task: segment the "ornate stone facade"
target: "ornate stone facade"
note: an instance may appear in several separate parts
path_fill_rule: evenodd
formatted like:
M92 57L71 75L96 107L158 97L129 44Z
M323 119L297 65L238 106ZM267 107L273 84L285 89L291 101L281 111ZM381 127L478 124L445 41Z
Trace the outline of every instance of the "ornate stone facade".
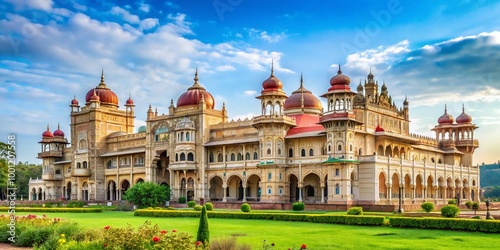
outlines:
M71 143L67 143L62 131L51 133L49 127L43 134L39 156L43 161L43 185L34 182L30 184L31 199L71 199L101 201L120 200L129 187L141 181L150 181L171 186L172 201L182 197L226 202L247 201L274 203L286 203L301 200L307 203L388 205L401 201L406 204L417 204L428 201L443 205L449 199L479 200L479 167L473 165L473 152L479 146L474 134L475 127L471 117L463 112L455 121L446 111L434 128L436 138L411 134L409 130L409 102L405 99L401 108L397 108L384 83L380 90L371 71L364 85L360 83L356 92L351 91L349 78L339 69L338 74L332 78L325 94L321 95L326 101L327 106L325 111L320 101L305 87L302 78L298 89L289 96L282 90L283 83L271 72L271 76L262 83L262 92L257 98L261 100L261 115L246 120L228 121L226 107L216 111L214 97L199 84L196 72L193 86L180 96L175 107L172 99L168 114L160 115L150 106L147 112L146 126L141 127L134 134L134 103L130 97L126 102L125 110L119 109L117 97L105 84L103 75L98 86L87 93L85 106L80 107L76 97L71 103Z

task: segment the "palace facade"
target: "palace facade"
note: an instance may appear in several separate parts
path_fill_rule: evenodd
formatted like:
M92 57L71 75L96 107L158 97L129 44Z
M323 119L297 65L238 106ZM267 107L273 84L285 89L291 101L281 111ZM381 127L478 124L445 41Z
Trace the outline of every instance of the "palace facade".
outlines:
M410 133L409 103L406 98L399 108L392 99L385 84L380 87L370 71L364 84L359 84L355 92L350 89L350 79L340 70L325 85L325 108L314 94L305 88L302 77L297 89L288 96L283 90L283 85L271 68L271 75L262 84L262 90L259 96L261 114L250 119L229 121L225 104L220 111L216 109L212 94L199 84L197 72L192 85L175 102L171 100L168 114L159 114L151 105L147 111L146 125L134 130L135 106L130 96L121 109L117 96L107 85L102 74L100 83L86 93L85 102L81 107L76 97L70 102L71 129L68 138L59 128L51 133L49 126L42 136L39 156L43 161L42 179L30 181L31 200L58 200L63 199L97 201L120 201L125 191L138 182L149 181L170 186L173 202L180 197L196 200L231 202L285 203L299 201L310 203L373 205L397 204L400 198L404 204L419 204L426 201L444 205L448 199L479 200L479 167L473 165L473 155L479 141L473 137L477 127L465 110L455 119L445 109L434 128L436 136L431 138Z

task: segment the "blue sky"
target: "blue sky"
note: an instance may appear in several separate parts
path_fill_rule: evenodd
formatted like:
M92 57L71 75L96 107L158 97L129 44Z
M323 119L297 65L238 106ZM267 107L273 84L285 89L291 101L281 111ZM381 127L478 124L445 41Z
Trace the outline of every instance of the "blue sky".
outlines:
M353 90L371 70L380 83L385 82L398 107L407 95L410 102L411 132L432 136L431 130L447 104L449 113L456 117L462 112L462 104L479 127L474 136L481 141L474 160L477 164L497 162L500 118L500 18L500 3L493 1L349 1L316 1L312 4L301 1L220 0L200 1L147 1L63 0L3 0L0 4L0 139L6 142L8 134L15 133L18 139L18 160L39 163L35 156L41 147L37 144L48 123L54 131L59 121L62 130L69 134L69 104L74 95L83 105L85 92L99 84L101 69L105 72L106 83L118 95L121 107L130 94L136 103L137 127L144 124L148 104L158 108L159 113L167 113L171 98L175 101L193 82L194 72L198 67L200 83L214 96L216 108L220 109L224 101L231 120L259 114L259 100L254 98L261 91L261 83L269 76L271 61L274 60L275 75L282 80L285 92L289 94L299 86L300 74L304 74L304 85L318 97L327 91L330 77L336 74L339 62L345 75L350 76Z

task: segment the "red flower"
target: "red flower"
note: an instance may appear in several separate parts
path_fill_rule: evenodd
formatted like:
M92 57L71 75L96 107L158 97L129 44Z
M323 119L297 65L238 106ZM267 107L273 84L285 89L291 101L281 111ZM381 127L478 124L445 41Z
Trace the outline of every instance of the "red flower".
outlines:
M43 217L46 218L46 216L47 215L43 214Z
M160 241L160 238L156 236L155 236L151 239L156 243Z
M58 222L59 221L62 219L58 218Z
M54 222L57 222L57 218L54 218Z
M111 227L108 225L109 226L105 226L104 229L107 230Z
M302 244L300 248L301 249L307 249L307 248L306 244Z
M177 232L175 229L171 231L174 233Z
M166 234L168 232L165 230L161 230L160 233L162 234Z
M109 244L105 243L104 242L103 247L107 247L108 245Z
M198 241L195 243L197 247L202 245L202 242L200 241Z

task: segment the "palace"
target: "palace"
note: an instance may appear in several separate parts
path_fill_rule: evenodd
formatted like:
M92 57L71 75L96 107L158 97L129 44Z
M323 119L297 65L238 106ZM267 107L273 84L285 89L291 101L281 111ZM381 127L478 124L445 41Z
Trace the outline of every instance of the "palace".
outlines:
M103 72L99 85L87 91L83 107L75 97L70 104L71 129L68 140L60 129L51 132L49 126L42 136L39 158L43 160L43 172L41 180L30 180L31 200L58 200L117 201L122 199L125 191L137 182L148 181L170 186L171 200L176 202L180 196L197 201L281 203L300 201L311 204L374 205L398 204L399 200L407 204L420 204L426 201L444 205L450 199L479 201L479 167L473 165L473 152L479 145L473 131L478 128L464 111L455 119L445 109L434 128L435 138L410 133L409 103L406 98L399 109L392 99L384 82L381 88L370 71L364 84L358 84L356 93L350 89L350 79L339 67L338 74L332 77L321 97L325 99L326 109L314 94L305 88L302 76L297 89L288 96L283 90L283 83L272 73L262 84L262 90L259 96L261 114L250 119L228 121L225 103L220 110L215 109L215 101L211 93L199 84L197 71L192 85L176 101L171 100L168 113L161 115L150 106L147 112L146 124L134 132L135 105L130 97L125 101L124 110L120 108L118 98L105 82Z

